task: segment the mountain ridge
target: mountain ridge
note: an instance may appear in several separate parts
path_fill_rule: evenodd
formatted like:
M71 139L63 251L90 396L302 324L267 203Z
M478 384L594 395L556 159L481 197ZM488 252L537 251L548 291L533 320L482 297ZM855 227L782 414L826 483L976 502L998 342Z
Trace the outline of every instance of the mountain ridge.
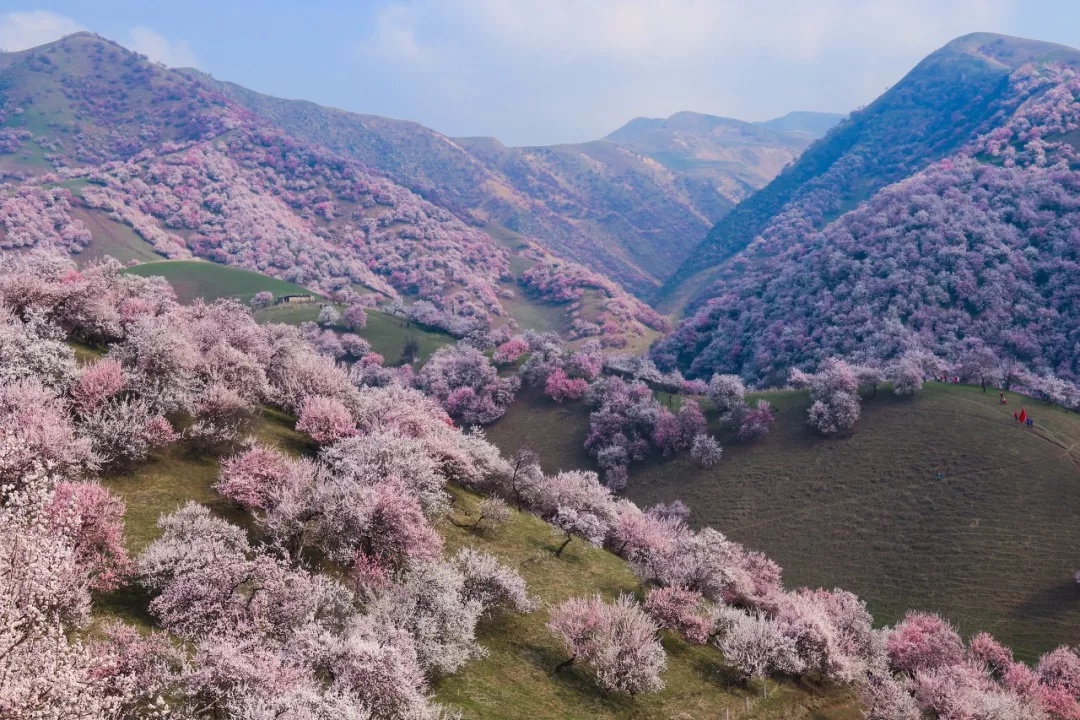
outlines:
M793 158L808 141L761 129L757 137L771 140L780 148L765 170L742 177L731 171L741 163L736 155L728 159L723 183L715 182L715 173L673 167L631 147L613 142L629 152L617 153L602 140L547 146L508 147L495 138L449 137L418 123L324 107L308 101L274 98L228 82L216 81L223 91L253 112L295 134L365 163L475 226L493 224L534 239L550 250L596 268L641 297L650 294L719 218Z
M923 59L895 85L868 106L852 114L806 150L795 163L717 223L675 274L666 280L654 299L665 312L677 312L699 305L708 286L718 278L718 266L747 247L790 202L801 199L819 206L813 213L815 229L871 196L875 191L949 155L974 138L977 128L997 110L995 104L1008 85L1009 75L1023 65L1038 59L1080 63L1080 51L1060 45L987 33L976 33L959 37ZM806 198L816 192L831 196L826 199Z
M651 352L662 368L679 366L699 377L731 372L764 384L783 384L791 367L809 370L831 357L887 366L924 356L951 363L974 361L993 364L1006 383L1021 382L1034 394L1068 406L1076 404L1074 384L1080 377L1075 338L1080 337L1080 309L1073 292L1078 264L1080 177L1080 51L1029 40L979 33L959 38L926 58L898 84L808 149L793 166L723 219L666 288L668 298L689 303L690 315Z

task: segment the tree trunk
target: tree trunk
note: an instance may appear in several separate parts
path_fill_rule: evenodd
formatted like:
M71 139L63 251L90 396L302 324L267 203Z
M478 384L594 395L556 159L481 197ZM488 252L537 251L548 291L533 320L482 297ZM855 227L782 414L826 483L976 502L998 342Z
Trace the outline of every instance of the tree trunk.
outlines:
M571 667L577 657L572 655L569 659L561 663L555 667L554 672L557 673L566 668Z
M555 558L560 558L563 551L568 546L572 539L572 535L568 533L565 540L555 553Z

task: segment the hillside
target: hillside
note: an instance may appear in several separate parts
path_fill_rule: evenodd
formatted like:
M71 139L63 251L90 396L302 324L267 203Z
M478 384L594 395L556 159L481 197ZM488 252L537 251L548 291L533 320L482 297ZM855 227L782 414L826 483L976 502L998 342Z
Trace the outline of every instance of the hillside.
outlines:
M1075 72L1080 53L1056 46L988 36L966 36L929 57L901 83L807 151L794 167L740 207L761 210L791 189L795 199L754 221L756 241L744 249L733 225L721 223L696 256L736 253L692 278L678 292L684 300L697 290L699 307L673 333L652 349L653 358L665 369L677 365L702 378L726 371L773 385L783 384L790 367L812 368L831 354L877 364L889 364L913 348L922 348L952 362L987 348L1008 376L1023 367L1026 386L1073 408L1076 392L1060 382L1080 379L1076 342L1080 332L1080 311L1074 291L1079 258L1075 237L1080 220L1080 163L1074 137L1080 125L1080 86ZM910 126L877 155L867 154L879 132L898 123ZM851 148L822 173L814 174L814 162L851 140ZM790 184L803 174L814 175L800 186ZM950 96L961 105L928 101ZM966 81L952 74L964 68ZM706 291L698 282L715 281ZM887 185L887 177L906 175Z
M649 294L675 270L712 224L749 193L765 184L808 143L806 136L731 120L732 131L684 125L667 144L690 141L692 150L655 147L652 139L642 144L626 141L621 129L600 141L545 147L508 148L494 138L449 138L416 123L322 107L310 102L269 97L230 83L217 85L237 102L295 136L359 160L473 224L494 224L533 239L552 252L598 270L641 296ZM794 121L793 133L821 125L821 117L810 121ZM707 116L681 112L672 118Z
M324 295L372 292L385 303L399 302L425 323L461 335L475 328L507 325L517 310L560 316L570 337L597 336L615 348L641 343L666 327L666 322L618 286L516 234L512 243L497 239L361 163L294 136L236 103L203 75L166 69L93 34L79 33L39 48L0 56L0 177L8 182L0 187L0 249L55 246L94 259L111 253L124 261L196 256L264 273ZM559 300L520 283L514 266L539 264L562 279ZM594 301L571 309L572 300L587 296Z
M939 612L956 622L965 635L989 630L1029 661L1062 643L1080 641L1080 597L1073 578L1080 552L1080 542L1060 529L1074 526L1080 516L1080 416L1031 398L1008 393L1008 406L997 405L997 393L983 394L977 386L929 383L915 398L899 398L884 389L863 401L863 415L850 438L825 439L806 425L806 392L754 394L771 402L777 419L768 438L751 444L739 440L710 412L707 419L724 444L724 458L712 469L701 468L688 457L653 458L631 468L627 496L642 505L683 498L692 509L691 524L717 527L737 540L763 549L782 565L787 584L849 588L865 598L878 623L896 622L907 608ZM558 405L549 400L523 396L486 435L506 453L526 442L540 454L546 470L595 467L582 446L589 429L587 411L581 404ZM1018 427L1010 414L1023 405L1037 421L1033 432Z
M321 353L293 328L255 322L250 312L233 301L177 303L169 283L103 264L80 268L57 253L0 255L0 330L4 337L0 394L0 539L3 612L3 715L101 718L95 707L123 717L248 718L370 718L432 720L440 718L697 717L724 711L744 720L852 720L858 716L853 681L808 671L750 678L707 637L688 640L641 609L649 587L616 538L617 526L650 520L632 503L617 501L593 474L545 475L531 463L525 471L538 484L521 510L509 507L517 468L481 435L456 427L435 399L401 383L408 372L373 386L357 382L354 370ZM640 642L652 653L644 683L612 685L603 671L611 661L584 655L572 663L558 622L577 597L632 616L644 631L618 651L624 668ZM569 503L592 509L607 525L603 537L570 537L549 524ZM704 571L718 589L757 557L724 540L722 566ZM340 409L342 423L327 435L320 406ZM853 595L851 599L862 637L870 636L869 618ZM228 267L220 277L236 286L256 280ZM765 577L778 602L801 599ZM695 532L674 522L671 537L693 542Z
M786 233L792 237L784 245L826 224L888 184L900 180L957 151L999 123L1010 95L1010 75L1028 63L1056 62L1075 65L1080 62L1080 52L1063 46L990 34L974 34L959 38L927 57L894 86L867 107L853 113L800 156L799 160L715 225L700 246L665 284L657 296L665 313L701 303L709 294L708 286L725 272L723 262L739 253L761 234Z

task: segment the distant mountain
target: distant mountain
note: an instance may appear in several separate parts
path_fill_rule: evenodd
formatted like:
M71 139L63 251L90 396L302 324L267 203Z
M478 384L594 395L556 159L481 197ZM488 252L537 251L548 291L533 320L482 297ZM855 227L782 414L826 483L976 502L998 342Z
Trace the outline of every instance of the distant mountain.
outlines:
M678 266L717 220L738 201L765 184L808 143L807 138L773 132L739 121L722 121L738 128L726 133L713 127L713 139L696 137L707 130L676 121L682 139L698 148L691 155L676 148L652 150L652 139L634 143L621 130L600 141L544 147L509 148L493 138L450 138L416 123L328 108L304 101L273 98L227 82L218 86L235 101L293 135L362 162L475 225L500 227L534 240L547 249L598 270L639 295L650 295ZM674 117L709 117L684 112Z
M782 383L791 366L810 368L833 354L861 361L888 363L920 348L950 360L997 357L1006 376L1046 398L1066 392L1054 377L1080 381L1080 301L1076 291L1080 260L1080 51L1057 45L987 34L964 36L929 56L887 93L840 124L762 190L728 213L664 289L669 308L689 299L692 315L651 351L661 367L678 365L703 378L717 372L739 372L749 379Z
M605 139L652 158L674 172L682 174L715 189L726 198L738 202L764 186L809 145L814 137L800 132L776 130L760 124L691 112L679 112L666 119L637 118L610 134Z
M831 129L847 116L842 114L804 111L793 111L779 118L755 123L760 126L777 132L801 134L816 139L824 136Z
M1028 63L1054 61L1075 63L1080 52L1064 46L982 33L961 37L927 57L893 87L867 107L852 114L804 152L795 163L719 221L656 296L661 308L669 312L699 303L709 295L708 287L724 270L724 261L736 255L772 226L797 223L798 233L804 234L820 228L888 184L902 179L957 151L998 120L1010 95L1010 75Z

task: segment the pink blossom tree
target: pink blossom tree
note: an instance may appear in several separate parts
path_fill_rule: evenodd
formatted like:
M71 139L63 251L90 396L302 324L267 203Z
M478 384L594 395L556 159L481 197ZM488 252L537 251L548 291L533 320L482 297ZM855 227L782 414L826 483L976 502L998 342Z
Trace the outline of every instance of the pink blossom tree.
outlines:
M250 302L252 308L257 310L266 308L272 305L275 299L273 293L266 291L258 291L252 298Z
M570 378L562 368L558 368L548 375L545 385L545 394L552 399L559 403L569 400L577 400L583 397L589 384L583 378Z
M804 667L798 654L795 642L784 634L779 624L761 613L736 613L717 644L724 656L725 662L731 665L746 679L763 679L774 673L799 673Z
M712 633L716 621L703 606L701 593L677 587L652 588L647 594L643 609L661 628L679 633L692 643L705 644Z
M918 670L926 670L959 663L963 657L963 644L954 628L946 621L935 614L909 612L905 617L890 633L887 640L886 647L890 664L897 669L913 673Z
M732 375L718 374L713 376L709 383L707 394L708 399L721 414L730 413L743 403L746 390L742 380L738 376Z
M88 573L91 589L109 591L118 588L134 568L123 545L125 503L97 483L61 483L56 486L48 513L50 524L60 536L66 539L73 549L75 562Z
M367 323L367 314L364 306L357 304L353 304L346 308L342 316L344 322L347 327L353 330L360 330L365 328Z
M332 397L314 396L304 400L296 426L297 431L305 433L320 445L329 445L343 438L352 436L356 431L356 423L349 411L342 402Z
M664 688L660 675L666 667L666 655L657 637L658 627L632 598L624 594L613 604L604 603L599 596L588 598L573 598L551 611L548 628L563 644L571 657L561 664L560 669L579 661L589 666L595 674L597 682L604 690L634 695L644 692L653 692Z
M744 440L755 440L764 437L768 434L775 419L771 411L771 406L767 400L759 399L753 409L747 411L743 417L739 430L739 437Z
M70 390L76 409L81 412L91 412L121 391L125 385L125 380L120 363L112 359L106 358L96 362L84 369L79 378Z

